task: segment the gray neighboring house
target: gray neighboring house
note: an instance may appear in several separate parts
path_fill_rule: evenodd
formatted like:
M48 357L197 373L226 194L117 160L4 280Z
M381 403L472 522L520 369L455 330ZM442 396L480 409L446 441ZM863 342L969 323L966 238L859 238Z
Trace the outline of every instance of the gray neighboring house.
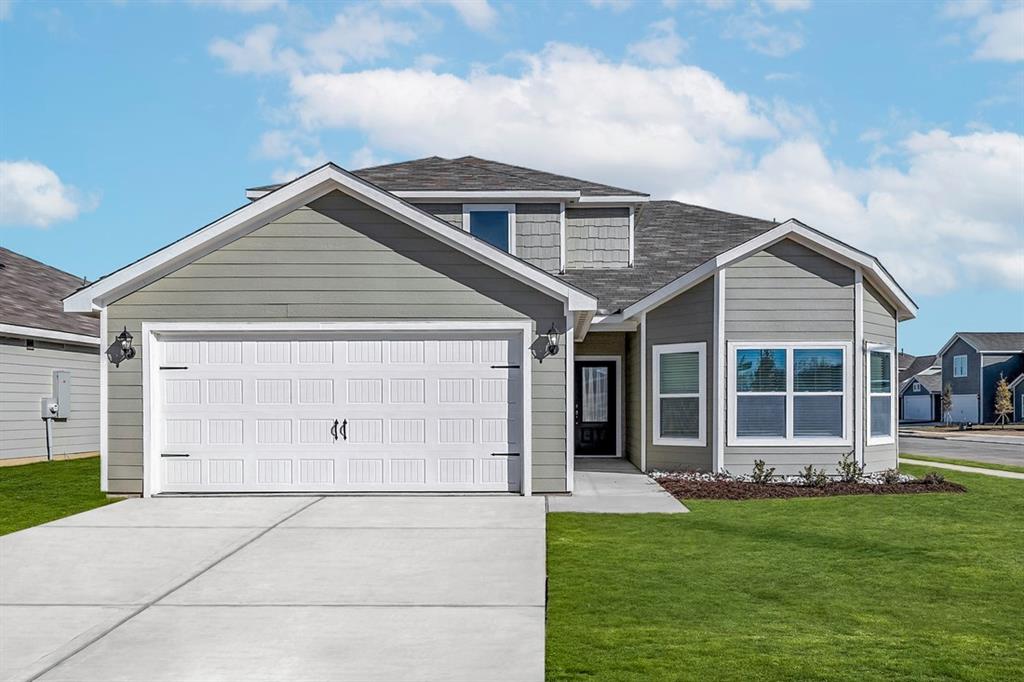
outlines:
M900 399L899 404L899 420L909 422L922 422L937 421L941 419L941 367L937 355L915 356L899 353L899 362L901 366L899 372Z
M1012 396L1014 408L1013 420L1016 422L1024 422L1024 371L1018 377L1009 384Z
M96 318L68 313L63 310L62 298L84 285L82 279L4 248L0 247L0 460L8 463L46 459L46 423L41 417L40 399L54 396L53 372L65 371L70 380L71 409L65 418L52 420L51 452L55 456L95 454L100 450L100 384L99 323Z
M994 405L995 387L1001 373L1011 383L1024 371L1024 332L956 332L938 352L941 368L942 386L951 385L953 397L951 421L957 423L989 423L995 420Z
M644 470L747 471L761 458L783 474L810 464L830 470L849 452L873 471L897 466L897 323L915 316L917 307L876 259L795 220L778 223L675 202L654 200L642 192L472 157L433 157L350 172L329 163L286 184L250 188L247 205L64 298L66 311L99 317L105 345L126 327L139 354L117 366L105 365L103 488L113 493L339 491L572 493L575 457L624 457Z

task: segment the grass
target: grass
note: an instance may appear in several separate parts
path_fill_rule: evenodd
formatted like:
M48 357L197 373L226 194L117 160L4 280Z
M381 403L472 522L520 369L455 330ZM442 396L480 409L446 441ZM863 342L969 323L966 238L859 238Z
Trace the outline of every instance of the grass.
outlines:
M995 680L1018 679L1024 663L1021 615L1024 611L1024 537L1018 521L1024 517L1024 481L945 471L946 478L968 486L968 493L743 501L692 501L690 514L674 516L552 514L548 516L549 601L547 631L547 671L551 680ZM907 466L904 470L921 476L925 469Z
M100 469L98 457L81 459L36 463L18 466L0 467L0 536L5 534L51 521L117 501L106 497L100 490Z
M907 453L903 453L901 457L917 460L983 468L1013 472L1020 473L1024 473L1024 466L1020 466L997 463L982 462L971 460L930 456Z

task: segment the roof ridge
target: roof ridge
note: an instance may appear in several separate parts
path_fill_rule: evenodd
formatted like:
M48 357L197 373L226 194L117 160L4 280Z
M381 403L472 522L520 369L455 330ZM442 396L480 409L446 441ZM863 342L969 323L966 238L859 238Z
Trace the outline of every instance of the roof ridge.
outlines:
M653 199L647 203L647 206L662 204L673 204L715 213L723 216L736 217L768 223L779 226L782 222L759 217L746 215L691 203L681 201L674 199Z
M20 253L6 247L0 246L0 251L4 251L18 258L30 261L48 269L67 276L84 282L88 282L87 278L63 270L40 260Z
M649 194L620 187L583 179L577 177L523 166L470 155L466 155L455 160L462 160L467 159L503 167L500 172L522 179L533 179L525 175L507 170L523 171L528 174L541 174L547 176L563 178L589 186L600 186L605 188L621 190L628 193L640 196L649 196ZM497 169L488 169L497 173Z

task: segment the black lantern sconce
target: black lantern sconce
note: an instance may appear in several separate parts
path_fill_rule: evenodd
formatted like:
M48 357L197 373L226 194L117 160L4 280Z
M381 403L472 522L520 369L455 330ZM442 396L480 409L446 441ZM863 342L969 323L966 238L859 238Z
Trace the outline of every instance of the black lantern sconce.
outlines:
M546 335L547 339L546 353L551 356L557 355L560 349L559 348L558 341L559 333L553 323Z
M120 363L134 358L137 352L132 346L133 337L125 327L106 351L106 355L110 363L115 365L115 367L119 367Z

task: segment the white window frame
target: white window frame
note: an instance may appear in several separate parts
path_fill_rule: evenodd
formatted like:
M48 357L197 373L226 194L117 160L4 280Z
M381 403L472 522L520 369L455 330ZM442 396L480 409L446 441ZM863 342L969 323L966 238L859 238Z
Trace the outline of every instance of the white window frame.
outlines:
M865 366L866 370L867 400L867 418L865 426L866 434L866 442L868 446L876 445L891 444L895 442L895 433L897 429L897 421L895 391L896 361L896 355L894 347L881 344L867 344L865 351L866 359ZM888 393L877 393L872 390L871 383L871 369L870 354L875 352L888 353L890 362L890 388ZM873 436L872 431L873 397L881 397L887 395L890 399L890 433L886 436Z
M913 389L913 392L917 393L921 393L922 388L921 384L915 382Z
M952 370L953 378L966 378L968 375L968 355L964 354L953 355L952 364ZM958 369L959 361L962 360L962 367Z
M707 399L706 342L689 343L661 344L652 346L653 361L653 394L653 444L673 446L706 446ZM662 394L660 390L660 367L662 354L696 352L698 356L698 393ZM697 397L699 406L698 415L698 434L696 438L670 437L661 436L661 400L663 398L680 397Z
M728 444L738 446L847 446L852 445L852 435L850 427L852 411L850 369L851 343L846 341L797 342L775 341L759 341L755 342L728 342ZM786 396L786 437L745 437L737 435L737 355L739 350L750 349L780 349L785 351L786 363L786 392L758 392L757 396ZM794 385L793 365L794 351L799 350L841 350L843 366L842 377L842 437L799 437L794 435L794 396L815 396L836 395L836 392L796 392Z
M509 248L508 253L511 255L516 255L516 204L462 204L462 227L464 231L471 234L470 213L481 211L502 211L507 213L508 219L508 238Z

